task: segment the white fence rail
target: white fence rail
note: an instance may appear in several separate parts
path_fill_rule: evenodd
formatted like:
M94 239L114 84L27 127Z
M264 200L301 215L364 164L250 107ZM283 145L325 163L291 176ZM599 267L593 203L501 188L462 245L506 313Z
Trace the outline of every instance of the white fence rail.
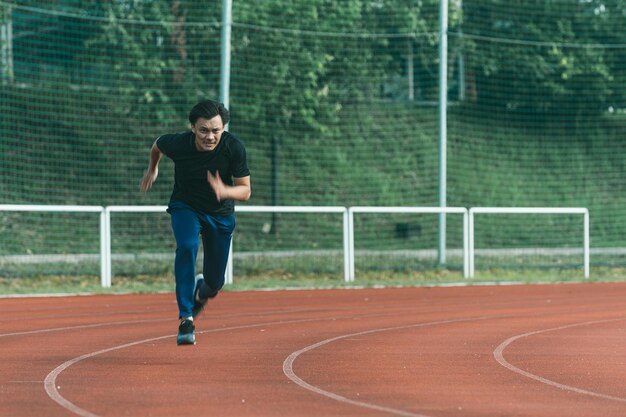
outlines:
M354 281L355 277L355 262L354 229L354 215L358 213L387 213L410 214L463 214L463 241L464 277L469 278L468 259L468 209L460 207L386 207L356 206L348 208L348 229L350 234L349 239L349 246L348 250L349 262L349 273L345 281Z
M107 206L105 209L105 226L104 230L105 238L104 237L105 247L104 258L101 259L103 273L101 277L102 286L107 288L111 286L112 282L112 272L111 233L111 213L117 212L134 213L151 213L166 212L167 206L158 205L156 206L123 206Z
M469 209L469 223L468 227L469 233L469 278L474 278L474 254L475 250L474 245L474 218L476 214L582 214L584 218L583 223L583 261L584 277L589 279L590 273L590 251L589 210L586 208L570 208L562 207L558 208L532 207L522 208L518 207L514 208L498 207L474 207Z
M350 269L349 265L350 257L350 241L352 234L348 222L348 208L340 206L248 206L242 205L234 207L236 212L259 213L263 212L276 213L310 213L314 214L329 213L340 213L343 217L343 232L344 280L349 282L349 273ZM233 284L233 268L232 241L231 243L231 255L228 263L226 277L226 284Z
M6 204L0 204L0 212L5 211L32 212L89 212L100 213L100 249L101 271L101 285L104 287L110 287L110 268L107 272L108 263L106 261L110 255L110 247L108 247L106 239L106 228L107 218L105 208L101 206L85 206L63 205L28 205ZM109 281L104 281L108 275Z
M585 208L517 208L495 207L476 207L468 209L461 207L371 207L366 206L354 207L330 206L236 206L236 212L259 213L263 212L278 213L336 213L342 215L344 272L344 281L350 282L355 280L355 261L354 218L355 214L364 213L435 214L463 214L463 271L466 278L474 277L474 217L478 214L580 214L584 215L583 240L583 253L584 275L587 279L590 274L590 262L589 211ZM167 206L85 206L0 204L0 211L73 212L89 212L100 213L100 242L101 286L110 288L112 279L111 230L111 214L117 212L143 212L147 213L161 212L165 213ZM232 246L231 255L227 268L226 283L233 283Z

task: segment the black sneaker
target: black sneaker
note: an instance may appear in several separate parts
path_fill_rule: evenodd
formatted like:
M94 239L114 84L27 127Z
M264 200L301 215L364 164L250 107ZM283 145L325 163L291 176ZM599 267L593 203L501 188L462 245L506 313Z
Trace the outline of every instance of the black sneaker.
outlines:
M180 324L179 327L177 339L177 345L195 345L195 327L193 321L185 319L183 319Z
M199 296L200 288L204 285L204 281L203 274L197 274L195 278L194 300L194 304L192 310L192 315L194 318L201 313L207 303L209 298L202 298Z

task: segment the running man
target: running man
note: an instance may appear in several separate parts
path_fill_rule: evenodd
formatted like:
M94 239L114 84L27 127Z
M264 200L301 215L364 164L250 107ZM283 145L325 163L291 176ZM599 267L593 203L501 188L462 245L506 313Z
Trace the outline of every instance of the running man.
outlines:
M221 103L210 100L204 100L195 105L189 113L190 131L163 135L156 139L150 151L149 165L143 176L140 187L142 192L147 192L157 178L159 161L164 154L175 163L175 181L167 211L171 217L171 224L176 243L175 265L176 296L180 321L177 339L177 345L195 344L195 328L193 320L202 310L209 299L214 298L223 287L231 240L235 226L234 201L247 201L251 196L250 173L247 163L245 146L236 137L225 130L230 118L229 110ZM203 273L196 276L195 268L201 235L204 250Z

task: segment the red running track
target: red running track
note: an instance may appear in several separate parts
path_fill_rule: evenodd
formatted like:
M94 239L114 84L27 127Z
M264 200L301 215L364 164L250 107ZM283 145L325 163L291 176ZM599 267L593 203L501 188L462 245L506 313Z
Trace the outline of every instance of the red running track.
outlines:
M578 284L254 292L223 292L196 321L197 345L176 347L177 313L173 294L23 298L0 298L0 416L22 417L41 416L327 416L518 417L624 417L626 413L626 283L609 284Z

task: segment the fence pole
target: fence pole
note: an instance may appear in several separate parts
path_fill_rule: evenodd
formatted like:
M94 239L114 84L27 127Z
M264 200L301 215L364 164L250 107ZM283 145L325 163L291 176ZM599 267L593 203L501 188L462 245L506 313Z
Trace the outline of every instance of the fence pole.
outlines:
M448 34L448 0L440 0L440 36L439 59L439 202L442 209L446 207L447 184L447 92L448 88L447 84ZM446 261L446 213L442 211L439 215L439 262L442 266Z
M230 72L231 62L231 40L232 18L232 0L223 0L222 9L221 47L220 96L220 101L229 109Z

